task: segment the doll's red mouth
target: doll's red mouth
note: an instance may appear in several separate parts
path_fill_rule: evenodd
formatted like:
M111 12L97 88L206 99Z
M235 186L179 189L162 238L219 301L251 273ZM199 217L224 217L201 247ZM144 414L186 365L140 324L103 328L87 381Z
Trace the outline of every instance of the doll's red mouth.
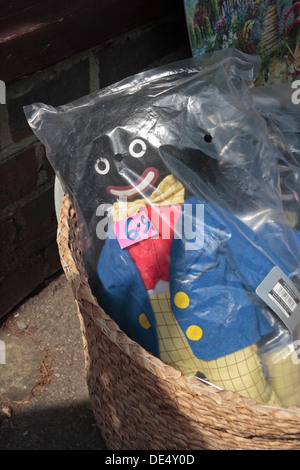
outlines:
M143 173L134 184L126 186L116 187L118 186L111 186L107 187L107 192L112 195L116 197L123 197L132 198L138 195L142 195L146 192L154 185L158 178L159 174L158 170L153 167L148 167Z

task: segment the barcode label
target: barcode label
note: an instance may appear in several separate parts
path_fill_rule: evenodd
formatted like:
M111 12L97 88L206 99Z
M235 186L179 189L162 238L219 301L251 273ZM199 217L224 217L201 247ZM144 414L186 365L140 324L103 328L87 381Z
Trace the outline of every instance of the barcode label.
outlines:
M256 289L257 294L279 317L293 335L293 339L295 339L295 335L298 335L300 322L300 291L292 281L282 271L279 267L275 266L268 274Z
M283 279L280 279L269 294L270 299L271 298L288 318L296 308L299 301L289 287L284 281Z

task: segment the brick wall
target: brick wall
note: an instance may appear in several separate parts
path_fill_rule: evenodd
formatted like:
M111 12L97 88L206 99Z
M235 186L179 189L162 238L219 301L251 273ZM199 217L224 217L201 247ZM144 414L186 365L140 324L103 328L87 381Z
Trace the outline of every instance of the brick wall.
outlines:
M7 313L44 281L60 269L60 265L56 242L56 230L57 226L54 203L54 174L46 158L44 148L31 132L23 112L23 106L36 102L42 102L54 106L64 104L135 73L190 56L190 51L184 16L175 15L158 22L136 29L96 47L85 51L37 73L7 86L6 93L6 104L0 104L0 257L1 261L0 274L0 317Z

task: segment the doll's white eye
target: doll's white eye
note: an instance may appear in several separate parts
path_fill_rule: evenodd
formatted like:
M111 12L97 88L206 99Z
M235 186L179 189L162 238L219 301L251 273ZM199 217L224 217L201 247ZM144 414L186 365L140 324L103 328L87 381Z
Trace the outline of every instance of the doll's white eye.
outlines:
M95 165L95 167L96 171L101 175L105 175L109 172L110 166L110 165L107 159L102 157L98 159Z
M147 148L145 143L143 140L139 139L136 139L132 141L129 147L129 149L130 155L134 157L135 158L139 158L143 157L145 153Z

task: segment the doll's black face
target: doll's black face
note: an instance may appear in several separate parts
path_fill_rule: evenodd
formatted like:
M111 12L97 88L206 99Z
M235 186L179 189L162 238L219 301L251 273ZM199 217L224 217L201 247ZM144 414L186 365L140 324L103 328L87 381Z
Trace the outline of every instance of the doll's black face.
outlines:
M120 129L115 131L113 137L103 136L98 141L94 142L93 151L94 170L96 174L97 186L101 186L101 191L104 200L109 201L123 198L132 199L146 196L152 192L162 180L166 176L170 173L162 161L158 150L146 140L140 137Z
M181 162L186 167L200 175L203 181L214 182L217 171L217 161L209 157L201 151L196 149L178 149L174 147L163 146L157 147L139 135L117 127L110 135L103 135L93 141L90 151L90 157L89 161L92 166L89 170L93 173L92 181L89 175L89 180L93 188L97 188L98 204L105 203L113 203L117 200L132 200L140 198L147 198L165 177L172 173L178 178L185 187L188 177L183 168L175 164L176 161Z

